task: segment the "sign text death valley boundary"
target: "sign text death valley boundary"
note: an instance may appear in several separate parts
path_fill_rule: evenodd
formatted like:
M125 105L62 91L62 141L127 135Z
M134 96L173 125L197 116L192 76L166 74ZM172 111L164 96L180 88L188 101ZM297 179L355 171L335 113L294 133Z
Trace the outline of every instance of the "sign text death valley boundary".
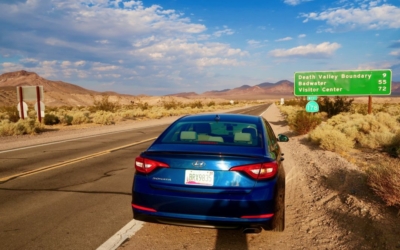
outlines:
M294 96L333 96L378 95L391 95L391 90L392 74L391 70L355 70L353 71L332 71L300 72L296 72L294 76Z

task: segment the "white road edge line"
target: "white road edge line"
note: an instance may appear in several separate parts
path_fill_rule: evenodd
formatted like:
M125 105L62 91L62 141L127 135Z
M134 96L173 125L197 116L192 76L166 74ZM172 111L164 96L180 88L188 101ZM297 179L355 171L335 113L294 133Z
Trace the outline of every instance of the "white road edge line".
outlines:
M95 250L114 250L121 246L125 241L133 236L137 232L142 228L145 223L140 221L137 221L133 219L128 223L121 229L116 233L100 246ZM263 112L263 113L258 116L262 116L268 109L271 105Z
M142 228L145 223L140 221L137 221L133 219L128 223L121 229L100 246L96 249L99 250L114 250L121 246L125 241L131 237L138 231Z

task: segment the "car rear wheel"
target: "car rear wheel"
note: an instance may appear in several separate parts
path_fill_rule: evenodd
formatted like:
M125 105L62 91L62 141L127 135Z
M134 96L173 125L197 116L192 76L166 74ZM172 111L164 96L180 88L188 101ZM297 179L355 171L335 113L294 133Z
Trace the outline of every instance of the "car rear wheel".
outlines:
M279 180L278 187L276 195L275 211L275 215L272 220L271 225L271 230L273 231L280 232L284 231L285 225L285 177L281 175Z

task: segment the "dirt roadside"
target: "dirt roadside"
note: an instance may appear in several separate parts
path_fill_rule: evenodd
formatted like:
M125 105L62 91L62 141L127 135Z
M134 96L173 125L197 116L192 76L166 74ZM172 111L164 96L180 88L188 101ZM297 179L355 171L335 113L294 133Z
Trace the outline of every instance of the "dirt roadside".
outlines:
M146 223L143 228L122 245L119 249L215 249L361 249L400 249L400 218L397 214L397 210L385 207L366 185L365 175L354 165L335 153L321 150L309 143L306 136L296 136L291 132L276 106L272 105L263 115L271 124L276 134L282 133L291 137L289 142L280 144L285 154L286 188L286 230L282 233L265 231L256 235L244 235L237 231L207 229L161 225Z

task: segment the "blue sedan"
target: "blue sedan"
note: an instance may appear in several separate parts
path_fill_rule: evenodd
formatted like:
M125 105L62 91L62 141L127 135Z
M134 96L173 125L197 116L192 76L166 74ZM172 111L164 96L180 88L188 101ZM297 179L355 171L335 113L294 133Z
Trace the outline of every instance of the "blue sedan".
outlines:
M289 140L287 136L283 135L276 137L269 123L263 118L258 116L234 114L202 114L182 117L169 126L154 142L148 149L135 158L135 173L132 191L132 206L134 219L143 221L188 226L233 229L243 229L243 233L259 233L262 229L280 231L284 230L284 213L285 173L282 163L283 157L278 142L284 142Z

